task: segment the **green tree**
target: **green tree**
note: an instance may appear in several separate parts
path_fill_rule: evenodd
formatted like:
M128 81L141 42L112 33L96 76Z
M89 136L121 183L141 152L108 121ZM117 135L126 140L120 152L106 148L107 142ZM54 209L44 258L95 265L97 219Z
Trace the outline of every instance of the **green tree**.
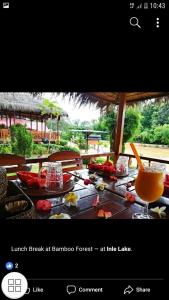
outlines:
M145 129L149 129L151 128L154 123L154 126L157 122L154 120L157 118L159 107L157 104L158 103L148 103L143 106L142 112L142 116L141 123L143 130Z
M160 144L169 145L169 124L165 124L161 126L157 126L154 130L154 134L153 136L154 138L154 142Z
M157 120L156 124L160 125L169 124L169 102L165 102L161 104L159 108L158 113L156 117Z
M56 121L57 134L59 131L59 124L60 118L63 113L63 111L61 107L59 106L57 102L54 102L47 99L44 99L44 100L42 104L43 105L39 105L40 111L41 109L41 114L43 115L47 114L50 115L50 123L52 120L53 116L55 117ZM48 148L48 152L49 154L51 140L52 126L50 126L49 139Z
M33 141L31 133L26 129L26 126L19 124L15 124L17 125L12 125L10 129L11 133L11 141L12 153L17 154L15 155L29 156L27 157L31 156L32 153Z
M124 129L123 140L123 144L130 140L134 139L134 138L139 132L139 130L141 126L141 115L139 111L135 108L130 107L128 108L127 108L125 116Z
M115 134L116 123L117 115L116 111L113 110L113 108L110 112L105 115L105 119L103 123L105 127L106 128L104 129L109 131L110 145L110 151L113 151L114 140Z

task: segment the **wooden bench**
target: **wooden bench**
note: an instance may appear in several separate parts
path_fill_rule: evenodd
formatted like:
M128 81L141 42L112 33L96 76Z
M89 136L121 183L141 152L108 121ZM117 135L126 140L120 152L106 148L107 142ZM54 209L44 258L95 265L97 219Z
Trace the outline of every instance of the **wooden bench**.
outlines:
M2 166L6 168L7 174L11 173L15 173L19 171L23 171L26 170L26 165L25 157L15 155L11 154L0 154L0 166ZM17 177L17 175L11 175L7 176L9 180L13 179L16 179Z

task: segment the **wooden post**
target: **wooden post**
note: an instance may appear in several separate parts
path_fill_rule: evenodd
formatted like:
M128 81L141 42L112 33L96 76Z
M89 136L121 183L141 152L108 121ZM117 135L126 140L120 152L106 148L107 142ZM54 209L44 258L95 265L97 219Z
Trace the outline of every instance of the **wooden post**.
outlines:
M8 129L8 117L6 113L6 126Z
M14 110L14 115L13 120L15 126L16 121L16 117L15 112Z
M11 128L11 115L9 115L9 120L10 126Z
M30 126L32 132L32 115L30 113Z
M116 126L115 135L114 152L115 152L114 157L114 162L116 163L118 159L118 157L122 150L122 148L123 133L124 125L125 114L126 106L126 94L124 93L120 93L119 107L118 114L117 122Z

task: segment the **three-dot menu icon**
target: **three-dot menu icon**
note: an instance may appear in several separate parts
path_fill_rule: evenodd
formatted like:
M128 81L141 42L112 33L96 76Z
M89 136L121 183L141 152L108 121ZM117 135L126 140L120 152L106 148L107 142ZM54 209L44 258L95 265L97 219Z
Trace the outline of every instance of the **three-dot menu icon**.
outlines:
M160 26L159 22L159 18L157 16L156 21L156 27L159 28Z

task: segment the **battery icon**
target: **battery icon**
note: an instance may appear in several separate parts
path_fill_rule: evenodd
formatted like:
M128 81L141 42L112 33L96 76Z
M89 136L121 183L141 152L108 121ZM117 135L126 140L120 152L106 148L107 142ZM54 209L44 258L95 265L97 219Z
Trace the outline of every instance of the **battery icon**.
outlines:
M148 3L144 3L144 9L148 9Z
M3 8L5 9L9 8L9 2L3 2Z

